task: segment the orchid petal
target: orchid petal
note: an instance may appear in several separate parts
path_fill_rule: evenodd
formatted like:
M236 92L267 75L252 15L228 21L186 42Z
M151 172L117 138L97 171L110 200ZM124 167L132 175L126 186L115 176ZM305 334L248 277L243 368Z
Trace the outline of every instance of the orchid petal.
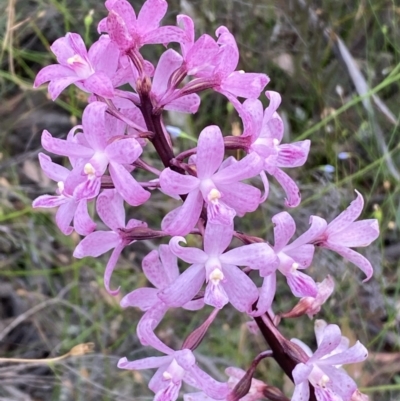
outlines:
M44 130L41 137L41 142L43 147L49 152L53 153L57 155L66 156L72 157L85 158L89 159L94 153L93 149L80 145L80 144L53 137L47 130Z
M114 97L114 88L111 79L103 72L94 72L90 77L86 78L83 84L84 88L90 93L91 93L110 99Z
M167 49L161 56L158 62L154 75L152 85L152 92L158 97L162 97L168 89L168 85L169 79L174 71L175 71L182 65L183 59L181 55L172 49Z
M72 233L73 229L70 225L76 211L78 204L75 200L71 199L70 200L60 205L55 217L56 223L59 228L63 234L68 235Z
M340 353L335 354L319 360L318 363L319 366L324 365L342 365L352 363L356 363L364 361L368 356L368 352L364 345L363 346L358 340L355 345L344 351Z
M313 367L314 366L302 363L298 363L293 370L292 374L294 382L296 386L308 380L308 378L312 371Z
M118 368L123 369L133 370L137 370L157 368L163 365L167 364L172 360L171 356L167 355L168 356L156 357L151 357L140 359L135 361L129 362L126 357L122 358L118 361Z
M242 71L233 72L222 81L221 87L223 91L227 91L238 97L247 98L258 98L263 90L270 80L267 75L259 73L246 73Z
M208 223L205 230L204 241L204 250L207 255L212 256L218 256L224 252L229 245L232 239L233 233L233 225L225 225Z
M266 274L275 271L278 263L278 259L274 251L265 243L255 243L246 245L230 250L219 257L222 264L230 264L238 266L248 266L253 269L258 270L262 270L265 276Z
M120 306L123 308L130 307L139 307L142 311L146 311L158 302L161 302L157 296L157 289L143 287L145 288L140 288L131 292L124 296L120 302Z
M287 197L285 200L285 205L288 207L297 207L300 203L301 199L299 189L295 182L291 179L288 175L278 168L276 168L273 175L285 191Z
M150 197L150 193L141 187L140 185L126 169L122 165L115 162L110 162L109 169L112 180L114 184L115 188L125 201L132 206L137 206L142 204L146 202Z
M318 348L310 358L308 363L319 361L323 357L331 352L336 349L336 347L340 344L341 340L341 334L340 330L338 326L334 324L330 324L326 326L324 332L320 342Z
M159 178L162 191L168 195L187 194L192 191L199 187L200 182L198 178L188 175L183 175L178 173L174 171L169 168L165 168L162 172Z
M115 232L120 228L125 228L125 211L122 198L116 190L106 189L98 196L96 204L96 209L98 214L102 220L109 228Z
M298 271L296 271L291 274L286 275L287 282L294 296L299 297L305 297L309 296L315 298L317 295L318 290L315 282L310 276Z
M364 256L357 252L344 246L334 244L322 245L324 247L336 252L344 258L354 264L358 267L365 273L366 277L363 281L368 281L372 277L373 273L373 268L371 264Z
M84 130L85 137L93 150L104 150L107 145L107 138L108 140L105 124L105 114L108 106L105 103L96 101L89 104L85 109L83 113L82 119L82 123Z
M73 83L77 82L81 80L82 79L75 75L73 76L62 77L60 78L54 79L49 83L48 87L48 91L53 101L57 99L61 92L67 87Z
M256 310L255 310L248 314L254 317L260 316L267 312L270 308L274 299L276 291L276 273L272 273L264 277L263 283L259 293L259 298L257 304Z
M275 252L281 251L287 244L294 234L296 230L296 225L294 220L289 213L285 212L281 212L272 217L272 221L274 225L274 238L275 242L274 247Z
M225 280L221 283L228 297L231 304L240 312L244 312L251 311L252 306L258 297L258 293L257 288L250 278L236 266L232 265L223 265L223 272Z
M76 77L76 74L68 67L57 64L53 64L45 67L39 71L35 79L33 87L36 88L46 82L62 78L69 77Z
M74 227L77 233L81 235L85 236L93 232L96 227L96 225L91 218L88 212L87 204L87 200L82 200L78 202L78 204L74 216Z
M290 244L285 247L285 252L291 250L296 251L300 247L305 244L309 244L322 235L327 227L327 223L324 219L317 216L311 216L309 221L310 225L309 229Z
M364 247L370 245L370 243L378 238L379 234L379 227L377 219L369 219L355 222L350 224L345 230L331 233L328 237L327 243L330 244L332 243L348 247Z
M180 307L190 301L200 291L205 279L205 270L203 264L193 264L178 277L170 286L158 293L159 298L169 306L172 307Z
M136 161L141 154L143 150L139 143L138 143L136 139L132 138L125 137L112 142L105 148L105 152L110 162L114 162L120 164L131 164Z
M197 175L199 179L206 179L211 177L219 167L221 165L225 151L223 137L220 128L216 126L209 126L204 128L200 134L198 141L196 165L197 169Z
M97 257L105 253L119 244L120 240L119 235L113 232L107 231L95 231L84 238L78 245L75 249L73 256L78 259L88 256Z
M200 216L203 203L203 198L201 192L198 190L194 190L189 193L183 205L168 213L164 218L161 223L162 230L171 235L187 235L195 226Z
M356 189L357 198L350 203L349 207L337 216L334 220L330 222L325 233L329 236L335 233L340 232L344 230L359 217L362 211L364 205L364 201L362 196Z
M200 97L196 94L187 94L189 95L182 96L172 101L165 104L164 109L167 110L193 114L197 112L200 105L200 101L201 101Z
M38 157L41 168L47 177L57 182L61 181L65 181L70 173L68 169L62 166L52 162L51 158L47 155L43 153L39 153Z
M253 152L242 159L236 163L232 163L227 167L218 171L213 177L213 180L216 185L221 184L230 184L235 183L239 181L257 176L261 171L263 166L263 162L261 158L254 152Z
M278 149L279 149L277 161L276 163L277 167L281 167L292 168L302 166L306 161L308 156L310 145L310 140L306 140L304 141L296 142L289 144L278 145Z
M200 249L191 247L183 247L179 245L179 242L184 242L186 245L186 241L184 237L178 237L174 237L170 239L169 245L171 252L178 257L188 263L196 263L205 264L208 258L207 253Z
M304 381L296 385L293 394L291 398L291 401L300 401L309 400L310 390L308 381Z

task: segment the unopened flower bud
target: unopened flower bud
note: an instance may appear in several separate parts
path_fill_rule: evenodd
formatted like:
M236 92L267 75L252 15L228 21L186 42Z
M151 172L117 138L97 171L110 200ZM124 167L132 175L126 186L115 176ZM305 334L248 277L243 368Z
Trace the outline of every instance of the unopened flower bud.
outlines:
M276 387L267 385L264 389L263 392L263 394L268 400L273 401L289 401L289 399L283 394L281 390Z

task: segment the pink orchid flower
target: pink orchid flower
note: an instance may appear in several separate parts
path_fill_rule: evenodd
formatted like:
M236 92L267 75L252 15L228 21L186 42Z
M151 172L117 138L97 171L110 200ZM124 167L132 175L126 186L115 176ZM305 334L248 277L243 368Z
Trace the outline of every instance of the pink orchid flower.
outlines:
M143 345L149 345L162 352L168 352L172 350L159 340L154 334L154 330L160 322L169 308L157 295L162 290L166 288L173 283L179 276L179 270L177 262L177 258L171 251L168 245L160 245L159 250L152 251L142 259L142 269L146 277L155 288L151 288L145 287L134 290L123 297L120 303L121 307L137 307L146 312L139 321L137 328L137 334L139 339ZM197 300L188 302L181 306L185 309L190 310L196 310L200 309L205 305L202 298Z
M57 195L42 195L35 199L31 205L35 208L39 207L48 208L59 207L56 216L56 224L65 235L71 234L74 228L79 235L89 235L96 227L89 214L87 208L87 201L91 199L77 196L82 186L85 186L87 180L79 173L80 165L75 170L71 171L64 167L52 162L51 158L43 153L39 153L39 160L41 168L47 177L57 182ZM73 219L74 225L70 226ZM98 191L95 188L94 192Z
M94 181L100 184L100 180L108 167L114 185L125 201L134 207L148 200L150 193L142 188L139 183L135 180L127 169L142 153L142 148L136 139L125 135L113 136L112 126L107 124L106 113L107 105L101 102L93 102L86 107L83 114L82 123L84 133L75 138L70 137L66 140L55 138L46 130L42 133L42 145L46 150L55 154L69 157L72 162L79 160L83 163L82 174L86 176L87 187L82 187L81 196L88 196L87 192L94 198L99 192L90 193L89 188L101 189L99 185L93 185Z
M100 37L98 41L94 43L88 51L80 35L73 33L68 33L65 37L57 39L50 48L55 55L59 64L55 64L44 67L37 75L34 84L35 88L48 81L50 81L48 89L52 100L55 100L66 87L73 83L83 91L96 94L106 98L112 98L114 95L114 89L113 80L118 68L119 51L115 44L111 42L109 38L105 36Z
M276 269L278 262L276 255L266 243L256 243L239 247L224 253L231 241L233 234L233 229L232 225L213 224L209 222L206 226L204 240L204 251L196 248L179 246L179 242L186 242L183 237L173 237L170 242L171 252L186 262L193 264L179 276L176 281L157 295L170 307L178 307L190 301L199 292L205 280L207 283L204 298L205 303L219 309L229 302L238 310L242 312L250 311L253 304L257 299L258 295L256 286L252 281L238 266L248 266L253 269L262 271L265 275L271 273Z
M299 190L297 184L280 168L292 168L301 166L306 162L310 146L310 141L306 140L287 144L281 144L284 132L284 126L282 120L276 111L281 101L281 97L277 92L267 91L266 95L270 102L268 107L263 111L262 103L257 99L248 99L243 103L241 115L244 123L244 133L242 138L247 140L247 147L249 152L256 152L264 161L264 170L275 178L283 188L286 194L285 204L289 207L295 207L299 205L301 200ZM267 176L263 175L264 180L265 192L264 198L268 197L269 187Z
M137 17L132 5L126 0L106 0L105 5L109 11L109 15L98 23L98 32L107 32L110 36L111 40L115 42L121 51L126 52L132 49L138 49L146 44L154 44L158 43L166 45L171 42L182 42L185 33L180 28L173 26L168 26L160 27L160 22L165 15L168 7L167 1L163 0L147 0L143 5Z
M295 339L290 340L302 348L309 358L306 362L297 364L292 373L295 385L295 389L291 401L300 401L309 399L309 382L314 386L316 397L318 401L350 401L353 394L357 388L356 384L340 366L344 364L355 363L360 362L366 359L368 355L367 349L358 341L353 346L349 348L349 340L345 337L341 336L341 332L338 326L333 324L328 325L322 320L315 321L315 333L318 346L317 350L313 354L308 346L299 340Z
M118 363L118 367L122 369L136 370L157 368L157 371L149 383L149 387L156 395L154 400L165 401L175 401L178 397L182 382L185 382L190 385L201 390L211 398L223 399L229 393L229 388L226 383L220 383L215 380L197 366L195 357L191 351L187 349L168 352L166 356L156 357L150 357L130 362L125 358L121 358Z
M171 196L187 194L184 204L166 215L162 222L162 229L173 235L186 235L192 230L199 219L204 201L206 202L208 218L210 222L230 225L233 218L237 213L241 217L247 212L253 211L258 207L261 194L258 189L247 184L241 183L239 181L256 176L260 171L263 162L256 154L247 156L236 163L232 163L224 168L220 168L224 157L224 144L221 130L216 126L209 126L204 129L199 136L196 160L196 167L197 177L189 175L184 176L175 172L169 168L164 169L160 176L160 183L162 191Z
M294 220L287 212L281 212L273 217L275 242L274 250L279 260L278 270L285 276L288 284L293 294L298 297L310 296L315 297L317 294L317 285L311 277L299 271L310 266L312 262L314 253L314 245L309 244L323 232L326 226L326 221L316 216L311 216L310 221L310 228L290 244L287 244L295 233L296 227ZM265 276L260 292L256 310L250 313L253 316L260 316L270 309L276 292L276 273L274 272Z
M350 206L332 221L328 225L322 234L314 241L315 245L334 251L360 268L367 276L364 281L368 280L372 277L373 271L372 265L365 257L351 249L353 247L365 247L379 237L379 228L377 219L371 219L355 221L360 215L364 205L364 201L362 195L356 190L357 198L351 202Z
M96 208L98 214L102 220L112 231L95 231L85 237L78 245L75 249L73 256L77 258L82 258L88 256L97 257L112 249L113 251L105 269L104 278L105 287L108 293L116 296L119 292L119 288L116 290L110 290L110 283L112 274L119 257L123 249L127 246L135 242L130 240L126 237L121 229L131 229L137 227L147 227L147 224L141 221L133 219L129 220L125 225L125 209L123 203L123 199L115 189L105 190L97 197Z

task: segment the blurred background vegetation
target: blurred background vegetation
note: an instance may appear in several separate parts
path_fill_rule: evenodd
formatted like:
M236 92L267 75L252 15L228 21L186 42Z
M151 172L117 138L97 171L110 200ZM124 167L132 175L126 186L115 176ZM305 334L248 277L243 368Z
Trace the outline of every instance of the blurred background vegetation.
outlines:
M378 218L381 230L381 238L363 252L375 267L374 278L364 285L362 272L331 253L319 251L309 273L319 280L329 273L335 278L336 291L317 317L340 325L344 334L354 341L359 338L370 351L370 360L349 368L361 388L373 400L400 400L399 322L400 318L399 232L400 222L399 182L400 178L399 120L400 104L400 3L396 0L317 1L303 0L171 0L165 23L174 23L177 13L187 13L195 20L198 34L213 34L219 25L226 25L236 37L241 52L240 69L267 73L271 79L268 89L279 91L283 97L280 113L286 124L285 143L307 138L313 142L306 166L289 172L301 188L303 203L292 214L298 224L299 234L306 228L310 214L320 215L330 220L355 198L355 188L364 194L366 204L362 218ZM53 135L64 137L70 128L79 122L87 95L71 87L54 103L50 101L45 86L33 91L31 82L42 67L55 62L48 45L69 31L81 33L88 45L97 40L96 23L107 14L102 2L95 0L1 0L0 7L0 357L45 358L65 354L77 343L95 342L95 352L53 364L0 364L0 400L128 400L153 399L146 386L152 372L127 372L116 369L118 357L126 356L130 359L151 355L151 350L141 347L135 335L136 323L142 314L137 310L120 310L119 300L108 296L103 288L102 277L107 258L75 260L71 254L79 239L78 235L64 236L54 226L54 210L32 210L31 201L38 195L54 192L54 185L40 171L37 160L42 129L48 129ZM227 306L220 314L197 353L199 362L217 379L225 381L224 368L233 364L246 369L256 354L265 349L263 339L248 330L245 318ZM172 114L166 115L166 120L194 137L208 124L219 124L226 135L238 129L238 117L220 94L204 93L199 114L183 118ZM143 241L126 249L115 274L115 283L122 283L122 295L147 282L140 271L141 258L157 244ZM271 196L261 210L248 216L239 223L242 229L272 241L271 217L282 210L282 189L272 181ZM210 312L207 308L199 313L171 311L157 333L169 345L179 347L182 340ZM148 221L156 229L161 218L172 207L161 194L154 193L148 205L128 210L129 216ZM282 322L280 327L286 336L300 338L315 348L312 322L307 317ZM291 394L292 386L272 361L258 367L257 376ZM282 279L274 308L276 312L289 310L295 302ZM146 56L154 62L163 48L145 49ZM182 149L192 146L190 141L177 138L176 146ZM135 0L131 2L138 11L143 1ZM155 156L148 146L147 158Z

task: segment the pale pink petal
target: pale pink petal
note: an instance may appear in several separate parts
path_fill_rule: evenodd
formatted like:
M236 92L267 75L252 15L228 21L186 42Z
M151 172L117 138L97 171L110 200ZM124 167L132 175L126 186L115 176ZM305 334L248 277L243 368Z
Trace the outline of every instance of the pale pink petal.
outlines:
M253 152L242 159L236 163L232 163L227 167L218 171L213 177L213 180L217 186L220 184L230 184L246 179L257 176L261 171L263 167L263 162L261 158L254 152Z
M139 13L137 18L137 22L138 30L143 33L156 29L159 25L162 19L165 15L168 7L167 1L163 0L147 0L143 5Z
M161 302L157 296L157 289L143 287L145 288L140 288L131 292L124 296L120 302L120 306L123 308L130 307L139 307L142 311L146 311L158 302Z
M200 392L196 393L192 393L184 394L183 397L184 401L217 401L214 399L212 399L204 393L203 392Z
M238 97L249 98L258 98L265 87L268 83L269 79L267 75L258 73L245 73L242 71L235 71L222 81L221 87L223 91L227 91Z
M314 253L315 248L314 245L307 244L298 247L287 250L286 247L284 248L282 252L283 252L290 257L297 263L299 264L299 269L308 268L311 264L313 259Z
M114 296L119 294L120 288L119 286L116 290L111 290L110 287L111 277L118 260L121 253L125 245L124 243L120 242L115 248L112 253L108 262L105 269L104 276L104 284L105 288L109 294Z
M331 222L329 224L325 233L329 236L336 232L340 232L344 230L359 217L362 211L364 205L364 201L362 196L356 189L357 198L351 202L350 206L340 214Z
M198 76L198 74L211 74L211 72L214 67L213 61L215 57L219 50L219 48L215 40L210 36L204 33L193 45L186 55L185 59L189 75L193 75Z
M123 369L133 370L137 370L157 368L163 365L167 364L172 360L172 356L164 356L160 357L151 357L145 358L130 362L125 358L121 358L118 362L118 368Z
M309 400L309 395L310 393L309 384L307 380L296 385L293 394L291 398L291 401L302 401Z
M82 200L78 202L78 204L74 216L74 227L77 233L83 236L85 236L93 232L96 227L96 225L93 221L88 212L87 204L87 200Z
M205 289L204 298L204 303L218 309L222 309L225 305L229 303L229 298L226 292L224 286L223 288L222 283L214 284L213 281L209 280L207 285Z
M105 148L105 152L110 161L120 164L131 164L136 161L141 154L143 150L137 140L133 138L122 138L112 142Z
M185 310L195 311L199 310L203 308L205 304L203 298L200 298L192 301L190 301L182 306L182 308L187 309Z
M90 234L83 239L78 245L75 249L73 256L78 259L88 256L97 257L103 254L118 245L120 241L120 237L116 233L108 231L97 231Z
M308 156L310 145L309 139L304 141L296 142L295 143L279 145L278 148L279 150L277 159L276 164L279 167L292 168L302 166L306 161Z
M178 243L181 242L186 243L185 237L181 237L177 236L179 237L174 237L170 239L169 245L171 252L178 257L188 263L194 263L205 264L208 258L207 253L200 249L191 247L183 247Z
M142 43L149 44L158 44L160 43L166 45L172 42L182 42L184 39L184 31L178 27L172 26L162 26L155 30L145 33L142 38Z
M169 245L163 244L159 246L159 253L163 268L167 278L166 282L171 283L179 276L179 270L178 265L177 258L171 251Z
M194 264L182 273L169 287L158 293L159 298L169 306L172 307L179 307L192 300L192 299L200 290L205 280L205 270L203 264Z
M328 245L323 245L323 247L327 248L336 252L344 258L348 260L354 264L358 267L365 273L366 277L363 281L368 281L372 277L373 273L373 268L370 262L363 256L359 253L355 251L344 246L339 245L335 244L330 244Z
M152 93L156 95L156 99L164 95L168 88L169 79L173 72L178 69L181 65L183 61L182 56L173 49L167 49L161 56L158 62L154 75L152 86Z
M41 137L41 142L43 147L48 151L58 155L75 157L82 158L89 158L94 154L93 150L82 145L61 139L55 138L46 130L44 130Z
M70 76L59 78L54 79L50 82L48 87L48 91L53 101L57 99L57 98L64 89L73 83L80 81L80 79L78 76L74 75L75 76Z
M99 216L106 225L112 230L116 232L120 228L125 228L125 211L122 198L116 190L106 189L98 197L96 203L96 209Z
M296 386L303 382L308 381L308 378L313 368L312 365L307 365L303 363L298 363L295 368L294 368L292 373L294 382ZM304 401L305 401L309 400L308 399L307 397Z
M111 79L103 72L96 72L86 79L83 84L84 88L90 93L92 93L110 99L114 97L114 88L112 84Z
M137 327L136 333L138 338L142 345L146 346L148 345L155 349L159 351L167 354L171 354L174 352L171 348L166 345L155 335L154 331L163 318L169 307L158 298L158 302L154 304L151 308L147 310L139 321ZM149 382L149 388L152 386Z
M341 365L353 363L357 363L365 360L368 356L368 352L364 345L363 346L358 340L355 345L344 351L340 353L335 354L319 360L318 363L319 366L324 365Z
M203 179L210 178L221 165L225 151L223 137L219 127L217 126L208 126L202 130L199 137L197 149L197 160L196 158L197 175L199 179Z
M273 175L277 180L284 190L286 194L285 205L288 207L297 207L300 203L301 199L299 189L295 182L285 173L278 168L275 170Z
M214 75L221 81L234 71L237 65L239 56L237 46L226 45L221 47L219 53L216 55L215 60L216 67L214 70ZM220 43L219 39L217 43Z
M70 173L68 169L58 164L52 162L51 158L47 155L43 153L39 153L38 157L41 168L47 177L57 182L61 181L65 181Z
M311 216L309 221L310 225L309 229L290 244L285 247L285 253L290 250L294 250L295 253L297 251L295 250L305 244L309 244L314 242L314 240L321 236L325 230L327 226L327 222L323 219L317 216Z
M68 32L65 36L69 43L74 53L79 55L83 57L87 57L87 50L84 42L82 38L79 34ZM53 48L52 46L52 50L53 52Z
M193 114L197 112L200 105L200 101L201 101L200 97L196 94L190 94L178 98L172 101L167 103L164 107L165 110L176 111L185 113L189 113Z
M243 136L251 136L253 142L257 139L260 133L263 119L263 106L260 100L256 99L247 99L243 104L243 109L248 113L250 118L243 118L244 129Z
M194 23L192 19L188 16L183 14L181 14L176 17L177 19L177 25L181 28L182 28L185 33L185 37L181 44L181 52L183 56L184 58L190 49L194 42L195 37L194 34Z
M111 10L107 18L106 23L106 30L104 25L98 27L103 31L107 31L112 41L115 42L120 50L125 51L129 50L134 44L131 36L128 30L127 25L124 20L128 18L130 14L120 14L114 10ZM120 2L123 3L127 3L131 7L128 2Z
M257 288L250 278L236 266L232 265L223 265L223 272L225 280L221 282L222 287L224 288L231 304L240 312L244 312L251 311L252 306L258 297L258 293Z
M53 64L45 67L39 71L35 79L33 87L36 88L46 82L66 77L77 77L74 71L68 67L57 64Z
M114 42L112 42L108 35L101 35L99 40L92 44L88 52L88 57L96 72L101 72L105 74L111 79L117 70L120 52L118 48Z
M204 240L204 250L207 255L212 256L217 256L221 254L226 250L230 243L232 239L233 233L233 225L225 225L208 223L205 230Z
M262 125L266 125L274 116L275 118L275 113L279 106L281 102L281 97L279 93L274 91L266 91L265 94L266 96L269 100L269 104L264 113ZM279 138L280 142L281 138Z
M141 187L138 183L128 171L120 164L113 162L111 162L109 166L110 175L114 184L115 188L125 201L132 206L137 206L142 204L146 202L150 197L150 193Z
M255 211L258 207L260 203L261 199L261 193L259 189L248 184L246 184L239 182L229 184L218 184L218 188L222 195L221 201L231 208L235 210L238 216L242 216L246 213Z
M336 244L348 247L365 247L369 245L372 241L376 240L379 236L379 227L377 219L369 219L367 220L363 220L352 223L345 229L343 231L331 233L328 237L327 244Z
M166 272L162 265L160 260L159 253L155 250L153 250L143 258L142 263L142 269L145 275L150 282L157 288L163 289L163 288L167 287L170 283L166 275Z
M169 168L165 168L162 172L159 178L162 191L167 194L176 195L187 194L192 191L199 187L200 182L198 178L188 175L183 175L178 173L174 171Z
M55 217L56 223L59 228L63 234L68 235L72 233L73 229L71 223L78 205L78 203L72 199L60 205Z
M203 392L207 394L210 398L223 399L227 396L230 391L229 387L228 387L227 383L222 383L215 380L201 369L201 368L196 365L194 365L190 371L190 374L193 378L198 384L196 387L200 388ZM185 375L185 382L187 378Z
M328 324L325 329L317 350L314 353L309 360L309 363L318 361L323 357L331 352L340 344L341 340L341 332L338 326L334 324Z
M254 317L260 316L267 312L270 308L274 299L276 291L276 273L272 273L264 277L263 283L259 293L259 297L256 309L248 314Z
M162 230L171 235L187 235L195 226L200 216L203 203L203 198L201 192L198 190L194 190L189 193L183 205L168 213L164 218L161 223Z
M84 130L85 137L92 148L96 150L104 150L107 145L107 133L105 127L105 113L108 107L105 103L96 101L89 104L85 109L83 113L82 119L82 123Z
M253 244L246 245L230 250L219 257L221 263L239 266L248 266L253 269L262 271L264 276L276 270L278 263L278 259L274 251L265 243L255 243Z
M56 57L58 62L63 65L67 64L67 60L71 57L72 57L76 54L74 50L71 46L67 35L64 37L62 37L56 40L50 47L51 50ZM84 54L80 55L84 57Z
M330 379L329 385L334 391L336 393L344 400L350 400L352 395L357 388L357 386L353 379L351 378L345 370L338 369L332 366L320 366L323 371Z
M314 280L309 276L299 271L296 271L291 274L286 275L287 282L293 294L297 297L304 297L308 296L312 297L316 297L318 291L317 286Z
M274 226L273 231L274 229L274 248L275 252L281 251L287 244L294 234L296 230L296 225L294 219L286 212L281 212L272 217L272 221Z
M42 208L49 208L58 207L63 204L65 203L69 203L70 201L69 199L63 196L55 195L56 196L50 195L42 195L35 199L32 203L32 207L35 208L41 207Z

